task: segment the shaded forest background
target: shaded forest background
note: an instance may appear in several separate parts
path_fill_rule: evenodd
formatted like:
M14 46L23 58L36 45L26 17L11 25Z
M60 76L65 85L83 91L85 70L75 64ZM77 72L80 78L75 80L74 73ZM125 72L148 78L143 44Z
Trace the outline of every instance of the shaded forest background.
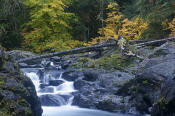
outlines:
M86 46L98 43L106 39L111 37L116 39L120 35L126 38L131 40L135 40L139 39L142 40L159 39L175 35L175 0L0 0L0 44L8 50L14 49L18 49L27 50L38 53L51 52L64 50L73 48L77 47Z

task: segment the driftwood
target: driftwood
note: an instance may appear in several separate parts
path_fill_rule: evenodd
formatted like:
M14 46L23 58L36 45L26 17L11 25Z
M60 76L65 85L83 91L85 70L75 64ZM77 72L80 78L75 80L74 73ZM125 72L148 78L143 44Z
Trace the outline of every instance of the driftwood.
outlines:
M149 45L162 44L168 41L170 41L175 40L175 39L174 35L173 37L163 39L150 41L145 42L133 45L134 46L138 48L144 47Z
M99 51L99 49L105 47L110 47L118 45L117 44L117 42L113 43L109 43L97 45L86 47L77 48L64 51L56 52L43 55L33 57L29 58L25 58L25 59L18 60L18 63L27 61L39 59L52 57L55 56L59 56L68 55L81 53L93 51Z

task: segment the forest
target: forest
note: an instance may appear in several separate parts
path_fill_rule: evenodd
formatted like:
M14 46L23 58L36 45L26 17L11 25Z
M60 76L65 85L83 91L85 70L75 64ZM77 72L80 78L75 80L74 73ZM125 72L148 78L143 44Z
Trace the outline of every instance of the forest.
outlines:
M150 40L159 39L175 35L175 0L0 0L0 44L7 50L17 49L31 51L35 53L42 53L58 51L85 46L96 44L105 40L111 38L117 39L119 35L129 40Z

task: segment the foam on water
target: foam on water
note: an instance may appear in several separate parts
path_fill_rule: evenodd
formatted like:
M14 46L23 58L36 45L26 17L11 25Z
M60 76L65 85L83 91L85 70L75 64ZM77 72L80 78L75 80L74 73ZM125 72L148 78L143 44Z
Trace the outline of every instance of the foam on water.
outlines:
M49 84L49 80L62 80L64 83L60 85L56 86L46 86L52 88L53 88L53 92L41 92L40 83L41 85L39 77L37 74L37 71L34 72L30 71L22 70L26 76L30 78L35 86L36 91L38 96L40 97L42 95L67 95L71 96L69 98L63 106L58 106L54 107L48 106L42 106L43 110L43 115L41 116L130 116L128 115L120 114L105 112L106 111L94 110L90 109L80 108L76 106L72 106L72 104L74 97L72 94L74 92L76 92L73 85L74 85L74 82L66 81L66 80L62 78L62 72L59 77L52 77L52 76L48 74L44 75L44 81L43 79L44 84ZM54 63L51 63L51 66L54 66ZM28 68L27 70L29 70ZM60 98L59 100L61 100ZM61 104L61 101L60 102Z

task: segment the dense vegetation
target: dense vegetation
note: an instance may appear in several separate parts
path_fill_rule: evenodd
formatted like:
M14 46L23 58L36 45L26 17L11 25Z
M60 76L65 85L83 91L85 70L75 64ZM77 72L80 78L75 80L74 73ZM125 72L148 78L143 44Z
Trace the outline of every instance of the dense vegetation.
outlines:
M28 50L39 53L46 52L55 51L59 51L76 47L95 44L106 39L111 37L116 38L121 35L128 39L158 39L175 35L175 0L82 0L16 0L0 0L0 44L8 50L13 49L21 49Z

